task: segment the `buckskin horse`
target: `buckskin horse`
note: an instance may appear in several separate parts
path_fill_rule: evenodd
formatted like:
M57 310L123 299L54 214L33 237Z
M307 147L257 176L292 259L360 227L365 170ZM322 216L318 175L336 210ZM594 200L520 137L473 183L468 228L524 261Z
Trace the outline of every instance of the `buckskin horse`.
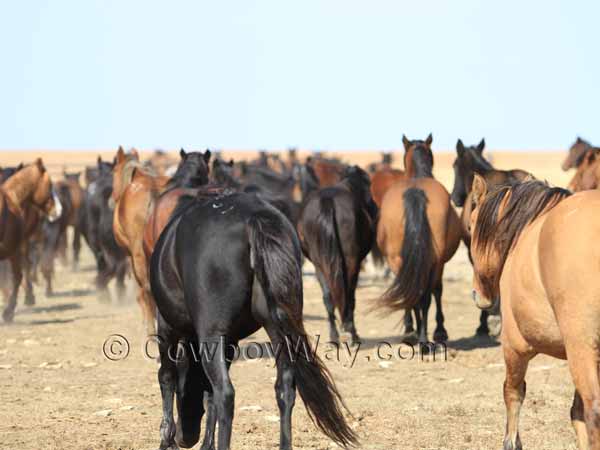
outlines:
M331 340L336 343L340 337L336 326L335 309L339 312L344 333L348 335L353 343L359 340L354 321L355 293L362 261L373 247L377 209L372 200L369 189L370 185L368 174L357 166L350 166L345 170L340 182L333 186L318 190L309 196L303 207L297 228L304 255L315 265L316 275L321 287L329 322Z
M507 170L495 170L491 163L484 158L485 141L483 138L477 146L467 146L459 139L456 145L457 156L453 164L454 174L454 184L451 196L452 200L457 207L462 207L461 215L462 239L469 252L469 259L471 260L470 248L471 236L469 225L472 206L470 194L474 176L476 173L484 177L490 186L497 186L507 183L514 183L533 176L527 172L519 169ZM489 311L482 310L480 314L480 323L476 331L476 335L487 336L490 332L488 324Z
M160 449L170 449L176 446L191 447L198 441L204 408L202 397L205 392L209 395L207 421L207 435L202 448L214 448L214 427L218 422L218 450L230 449L234 405L234 390L228 371L232 356L232 346L264 326L273 346L282 350L276 358L277 376L275 387L280 414L280 449L292 449L291 418L297 388L314 422L326 435L343 446L357 442L355 434L342 415L343 403L327 369L317 355L307 357L301 352L296 356L288 352L287 342L308 343L302 317L303 295L300 246L294 227L280 212L254 194L238 193L227 195L205 192L201 189L195 196L182 196L172 218L159 238L151 258L150 280L158 311L159 344L161 363L158 375L163 402L163 418L160 429L161 438ZM218 353L217 357L180 358L178 364L169 355L169 349L175 347L180 340L197 341L198 348L217 343ZM176 427L173 417L173 395L177 395L178 423Z
M600 450L600 382L598 373L600 336L600 281L597 273L600 257L599 247L590 244L600 231L600 218L597 213L600 206L600 191L584 191L573 195L567 190L551 187L540 181L529 181L512 186L489 188L482 177L475 175L473 190L475 207L471 219L473 233L472 252L474 265L473 296L479 308L489 308L500 300L502 315L502 343L506 369L504 396L507 418L503 449L522 449L518 426L519 414L526 392L525 377L529 361L540 353L567 360L575 387L571 418L580 449Z
M179 155L181 159L177 171L173 177L158 176L147 171L139 161L137 151L126 155L121 146L116 154L113 181L112 200L115 205L115 212L113 218L113 229L116 241L129 253L135 278L138 285L137 301L141 309L146 332L153 335L155 331L155 306L150 289L148 277L148 262L143 245L144 229L147 221L151 214L157 199L161 193L168 189L197 187L208 183L208 163L210 159L210 150L205 153L197 152L186 153L182 148Z
M436 342L446 341L448 337L444 324L444 318L442 308L442 276L445 263L449 261L456 251L460 241L461 233L460 223L457 215L450 203L450 197L443 185L432 177L433 157L431 149L432 138L431 133L426 140L409 140L403 135L403 142L405 149L404 162L407 173L414 173L414 178L398 180L384 196L380 211L377 233L377 244L395 276L393 283L380 299L379 305L391 310L407 310L405 316L406 333L412 333L412 321L410 310L414 309L417 320L418 343L427 344L427 318L433 292L436 303L436 320L437 324L433 337Z
M9 322L13 321L19 287L23 276L22 268L23 258L22 246L27 244L27 240L36 227L31 225L35 218L45 214L52 220L56 220L60 215L61 205L53 191L51 179L41 159L39 158L33 163L26 166L12 175L0 187L0 259L10 259L13 281L13 287L3 314L4 321ZM28 297L29 304L34 298ZM33 215L34 219L29 219L28 215ZM33 292L29 292L32 297Z

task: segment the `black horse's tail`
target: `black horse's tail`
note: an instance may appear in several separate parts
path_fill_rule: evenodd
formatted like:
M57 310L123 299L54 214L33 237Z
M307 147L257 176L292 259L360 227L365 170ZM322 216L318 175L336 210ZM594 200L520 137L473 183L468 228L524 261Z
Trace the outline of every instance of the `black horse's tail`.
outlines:
M382 305L394 310L406 309L414 307L429 287L434 261L432 235L426 212L427 198L423 190L416 188L410 188L403 193L404 216L405 221L403 241L401 251L402 265L392 284L379 300Z
M345 308L348 303L348 293L349 295L347 268L340 240L339 231L336 219L336 211L334 199L331 197L320 197L320 203L319 214L316 219L315 248L310 254L311 259L321 270L331 291L331 297L341 316L345 315Z
M292 226L279 214L269 211L262 211L253 215L247 223L251 252L251 264L265 295L271 319L277 330L283 349L278 357L287 359L293 369L296 385L312 420L319 429L335 442L343 446L357 444L357 437L344 418L343 412L346 408L329 372L315 352L310 351L309 341L302 322L302 310L303 296L300 246Z
M385 258L381 250L378 245L376 237L373 241L373 244L370 253L373 261L373 265L377 268L382 268L385 264ZM374 229L377 230L378 226L379 218L379 214L378 214L374 225Z

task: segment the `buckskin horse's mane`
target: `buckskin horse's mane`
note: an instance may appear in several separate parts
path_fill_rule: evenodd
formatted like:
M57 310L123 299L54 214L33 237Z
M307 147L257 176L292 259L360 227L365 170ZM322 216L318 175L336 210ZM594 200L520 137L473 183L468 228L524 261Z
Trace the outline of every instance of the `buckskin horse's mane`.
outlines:
M532 180L520 183L503 185L487 194L483 202L479 207L476 226L474 232L474 240L488 257L493 249L498 252L500 259L499 269L493 278L489 281L492 285L482 286L489 293L496 292L503 267L509 252L514 246L525 227L544 213L552 209L565 198L571 195L570 191L557 187L550 187L547 182ZM503 214L499 217L501 207Z

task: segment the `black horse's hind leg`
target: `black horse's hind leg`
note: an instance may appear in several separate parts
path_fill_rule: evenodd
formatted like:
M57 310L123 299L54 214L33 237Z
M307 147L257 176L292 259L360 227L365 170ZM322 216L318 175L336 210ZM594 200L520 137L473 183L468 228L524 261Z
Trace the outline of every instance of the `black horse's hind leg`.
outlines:
M218 426L218 450L229 450L230 446L232 426L234 411L235 392L229 375L228 368L229 365L225 358L217 357L212 358L206 357L202 357L202 365L212 387L214 403ZM216 337L210 338L199 336L199 342L201 346L203 342L207 346L214 345L215 342L221 344L220 338Z
M25 281L25 299L24 303L27 305L35 305L35 296L33 291L32 276L32 268L33 262L31 258L31 248L28 243L25 243L22 248L23 254L22 260L24 264L24 272L23 270Z
M345 309L344 314L342 319L343 327L345 331L351 334L351 339L353 344L358 343L360 339L357 333L355 325L354 316L356 299L355 296L356 288L358 280L358 272L351 277L349 289L350 291L347 304L345 305Z
M73 241L72 243L73 247L73 251L72 270L74 271L78 270L79 266L80 253L81 249L81 231L79 225L73 226Z
M10 261L12 270L13 283L13 287L6 307L3 312L3 320L6 322L12 322L13 319L17 301L18 290L20 286L22 279L21 256L18 250L10 257Z
M434 287L433 294L435 298L436 308L436 328L433 335L434 342L446 342L448 339L448 335L446 330L444 326L444 317L442 307L442 297L443 287L441 279L438 284Z
M276 360L277 370L277 377L275 385L275 392L280 414L280 450L292 450L292 413L295 402L296 394L296 386L293 368L288 358L279 356ZM286 346L279 337L275 329L268 325L264 325L274 348L284 348L284 353Z
M214 404L214 396L210 387L205 391L206 411L205 434L203 442L199 450L215 450L215 431L217 418L215 405Z
M476 335L479 336L488 336L490 331L488 325L488 318L489 314L488 311L482 310L480 314L480 324L476 331Z
M339 336L338 331L336 326L334 305L333 305L329 288L325 279L323 275L319 269L315 267L316 273L317 278L321 287L323 295L323 300L327 311L330 328L330 342L339 342Z
M169 353L169 349L173 350L177 344L177 340L174 339L169 328L159 314L158 321L159 325L158 328L161 338L159 341L159 347L161 363L158 373L158 379L161 391L163 411L163 417L160 427L160 434L161 440L159 450L178 450L175 440L176 427L173 416L173 410L174 396L176 391L177 377L177 370L176 365Z

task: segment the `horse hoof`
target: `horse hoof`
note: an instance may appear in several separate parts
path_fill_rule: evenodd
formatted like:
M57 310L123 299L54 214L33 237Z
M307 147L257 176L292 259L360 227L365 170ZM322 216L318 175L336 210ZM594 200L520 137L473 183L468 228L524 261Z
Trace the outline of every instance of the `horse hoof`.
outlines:
M401 340L406 343L411 344L416 344L418 341L418 336L415 330L411 332L405 333L405 334L401 336Z
M489 335L489 330L487 326L479 326L476 330L476 336L481 337L488 337Z
M434 337L434 342L439 343L443 343L447 341L448 339L448 335L446 330L444 329L440 329L442 330L437 330L434 332L433 339Z
M3 313L3 318L4 322L9 323L10 323L13 321L14 317L14 311L9 311L5 310Z

